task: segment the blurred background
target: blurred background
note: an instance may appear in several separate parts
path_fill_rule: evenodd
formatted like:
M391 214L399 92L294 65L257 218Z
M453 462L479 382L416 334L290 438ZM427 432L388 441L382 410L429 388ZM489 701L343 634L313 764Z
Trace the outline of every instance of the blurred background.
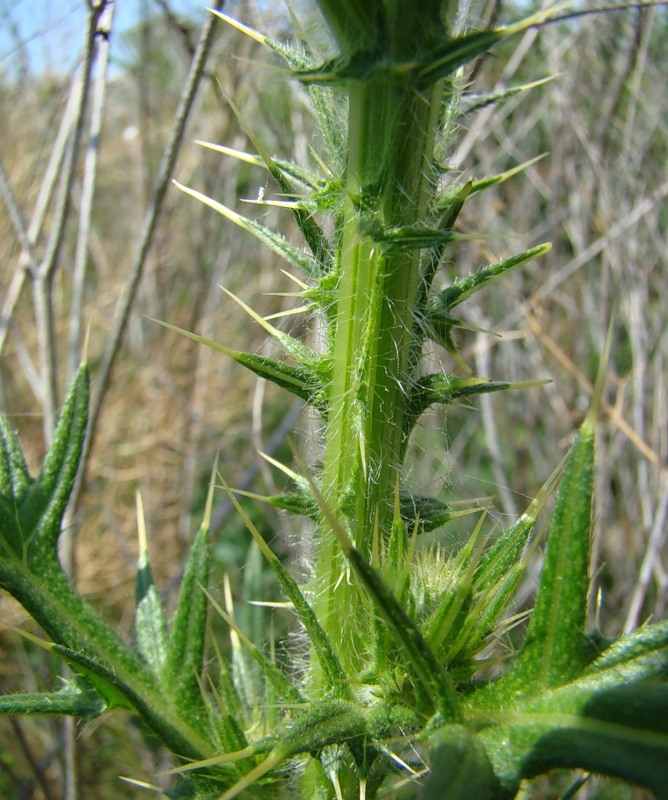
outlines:
M199 522L215 456L228 484L264 494L278 490L282 479L257 456L259 449L289 462L288 433L303 441L316 425L288 396L259 381L222 355L163 329L148 318L165 320L237 349L273 354L265 334L219 287L223 285L264 315L292 308L294 287L278 258L170 183L172 177L300 241L287 213L243 202L275 191L261 170L204 149L196 139L253 150L224 97L229 94L270 153L306 162L318 141L303 93L259 45L222 23L213 24L202 3L191 0L131 0L90 10L84 0L42 3L2 0L0 12L0 405L18 430L33 472L38 469L86 335L93 374L93 433L82 486L63 538L63 561L83 594L126 636L131 636L137 547L135 493L143 495L154 573L168 605L178 587L185 551ZM444 499L493 496L498 529L520 514L560 460L587 410L607 330L612 321L613 345L600 424L591 617L610 636L665 615L668 494L667 328L668 232L668 13L650 8L586 17L527 33L480 59L464 78L466 113L448 150L454 180L489 176L543 155L515 178L469 202L459 225L463 232L480 236L447 255L440 282L549 240L553 251L462 306L460 316L471 326L494 332L455 331L463 358L479 375L502 380L551 379L546 386L478 399L471 406L430 411L414 434L406 474L412 488ZM0 797L10 800L118 800L147 794L118 780L119 773L148 780L165 763L141 730L114 716L83 726L42 719L0 720ZM31 626L20 608L3 595L0 599L0 692L56 690L61 666L11 630ZM214 509L214 592L228 573L240 595L245 574L267 584L262 599L279 596L250 546L245 530L219 495ZM281 40L292 35L291 17L282 4L230 0L224 11ZM282 556L299 555L301 524L249 502L249 512ZM578 797L641 798L642 792L591 780ZM486 24L513 19L521 11L494 0L474 12ZM572 776L533 784L527 798L561 798ZM294 315L282 321L293 331L315 339L318 321ZM552 80L491 105L487 96L545 77ZM449 357L435 348L425 356L430 368L459 369ZM307 35L318 22L304 2L295 6ZM467 528L444 531L454 544ZM277 639L290 623L274 621ZM257 612L239 607L240 620Z

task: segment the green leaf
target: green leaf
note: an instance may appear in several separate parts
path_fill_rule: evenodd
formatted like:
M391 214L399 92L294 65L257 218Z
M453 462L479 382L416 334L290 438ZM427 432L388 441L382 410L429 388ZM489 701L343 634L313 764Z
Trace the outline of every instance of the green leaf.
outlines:
M513 86L494 92L482 94L468 93L462 97L462 114L471 114L484 108L492 104L500 103L520 93L527 92L533 89L544 85L555 79L554 75L543 78L520 85Z
M212 749L209 733L202 725L192 726L175 712L168 699L156 693L154 687L133 680L134 676L118 675L113 666L101 663L98 659L59 645L53 645L52 651L61 657L92 684L95 689L104 699L109 708L120 708L136 711L151 729L171 751L185 758L201 759L209 754Z
M432 85L437 81L454 74L457 69L471 61L503 39L504 34L501 29L484 31L474 31L468 34L454 38L444 37L443 42L430 53L428 62L421 66L418 75L418 87L424 89Z
M385 620L395 641L405 652L408 665L416 678L418 692L420 688L432 704L431 711L440 711L447 719L458 719L458 703L454 688L445 668L440 664L415 623L410 618L378 574L352 546L345 550L345 554L365 587L373 599L376 609Z
M11 580L10 576L14 571L12 561L23 557L23 536L17 520L16 508L13 501L0 495L0 546L3 552L0 561L0 584L7 589Z
M536 599L524 645L507 680L517 691L529 693L562 685L579 675L592 654L585 637L586 607L589 584L590 529L595 441L592 421L587 419L582 426L570 451L566 464L548 534L547 547Z
M222 483L231 501L268 562L291 603L311 643L330 688L342 697L349 695L348 679L334 651L313 610L294 580L280 560L267 544L262 535L225 482L221 479Z
M429 735L429 772L420 796L421 800L494 800L501 797L501 787L498 779L494 773L483 743L473 732L460 725L449 725Z
M541 154L499 174L473 181L471 184L470 194L473 195L500 184L512 177L518 174L539 161L545 157L545 154Z
M482 557L476 569L474 580L477 589L484 590L496 584L504 578L510 570L521 562L522 555L525 549L535 525L535 517L524 513L515 524L505 531L488 551Z
M512 607L517 587L524 574L526 563L520 562L512 565L504 575L498 578L496 582L485 591L481 597L477 599L468 620L470 628L465 644L465 652L472 657L486 644L489 637L499 638L504 631L503 623L499 631L499 619Z
M153 671L158 681L162 679L167 649L167 628L162 604L155 585L149 561L147 539L141 496L137 493L137 504L139 535L139 557L136 581L136 599L135 622L138 649Z
M28 488L32 483L18 439L14 430L5 416L0 413L0 495L8 499L12 497L19 506Z
M360 233L367 235L372 239L382 245L385 250L408 251L414 250L429 249L440 247L452 241L455 235L450 229L430 228L426 226L404 226L396 228L388 229L373 225L363 225Z
M523 552L528 542L538 516L554 492L563 470L565 460L556 468L516 523L502 533L480 560L474 576L474 583L477 590L484 590L498 583L517 564L521 562Z
M421 415L431 406L437 404L449 404L470 396L508 390L517 390L540 385L547 381L506 382L494 381L480 377L460 378L447 373L432 373L421 378L412 385L405 413L405 432L409 434Z
M49 451L45 457L38 481L45 493L51 494L61 482L64 475L78 466L78 457L86 427L90 382L89 370L87 364L82 364L75 375L64 403Z
M478 31L458 37L449 37L442 26L432 26L434 46L424 54L411 55L411 61L398 60L391 62L386 51L374 36L374 46L370 49L365 48L355 49L352 55L338 56L314 68L297 70L295 74L303 83L344 84L351 81L368 83L375 78L394 79L399 86L411 85L417 91L425 91L442 79L452 75L460 68L509 35L506 29Z
M412 531L417 527L418 534L429 532L440 527L453 519L458 518L465 514L470 513L471 509L456 510L446 503L435 498L424 495L415 494L401 490L400 495L400 515L406 527ZM243 494L299 516L304 516L317 522L321 519L320 511L316 499L302 488L302 493L291 492L270 496L262 496L254 493L238 491L237 494Z
M273 383L306 401L318 406L321 402L320 397L323 391L323 385L319 373L311 366L291 366L277 360L256 354L233 350L208 338L171 324L157 319L149 318L155 322L172 331L180 334L198 343L209 347L226 355L261 377Z
M667 798L668 730L668 686L661 683L644 683L603 688L591 682L579 681L549 693L515 715L506 718L497 726L484 729L480 734L485 743L489 757L505 788L512 789L524 778L530 778L557 768L583 769L632 782L652 790L660 798Z
M39 476L25 494L19 512L19 523L24 537L29 540L26 554L29 565L38 574L42 573L48 564L57 563L57 543L60 533L62 520L78 473L79 464L86 434L90 380L88 365L83 364L76 373L64 404L51 445L47 453Z
M295 181L310 191L314 192L324 189L326 185L326 181L309 172L301 166L295 163L276 158L271 158L273 165L278 168L285 178ZM236 159L268 171L268 166L266 162L261 156L211 142L196 139L195 143L210 150Z
M427 324L431 318L435 321L475 293L507 273L536 258L548 253L553 246L549 243L543 243L521 253L507 258L457 279L448 287L429 299L427 315Z
M292 685L286 676L248 637L232 618L208 592L207 594L212 606L235 634L259 667L284 703L289 704L300 704L305 702L298 689ZM223 674L220 679L222 698L225 702L225 708L239 716L241 715L241 705L237 690L231 680L225 664L221 662L221 670Z
M58 692L7 694L0 695L0 714L22 715L72 716L88 720L93 719L101 715L107 707L97 692L80 677L67 682Z
M329 273L333 264L333 255L328 241L323 231L315 220L311 209L303 207L299 202L292 206L292 212L298 227L312 252L320 274ZM240 123L244 131L253 144L269 172L273 177L282 193L287 197L295 196L294 188L286 177L284 172L269 154L240 110L229 96L225 97Z
M203 588L207 585L210 559L208 517L200 528L192 544L181 583L171 634L169 638L165 670L165 681L171 692L178 707L185 709L187 704L201 701L201 693L199 679L202 669L206 635L207 601Z
M438 246L431 249L425 256L421 264L421 279L418 286L415 304L415 318L414 335L416 344L416 351L411 360L412 364L418 360L419 354L417 350L422 345L426 331L424 320L427 313L429 294L437 271L446 250L447 242L443 242ZM459 215L465 203L471 192L473 182L469 181L462 186L458 188L455 194L440 198L437 204L437 209L441 214L438 228L443 231L452 231Z
M668 619L664 621L640 628L610 644L585 670L584 677L590 676L600 685L619 682L627 683L650 679L668 675Z
M197 191L175 182L175 185L185 193L197 199L254 236L271 250L307 275L317 277L320 273L322 265L313 257L288 242L282 235L251 219L243 216L222 204Z
M136 691L131 690L124 683L113 671L99 663L96 659L62 645L54 644L51 649L72 667L80 675L89 683L103 700L108 709L134 710L135 706L134 700L137 695Z
M440 604L425 624L425 637L431 649L445 660L450 662L455 653L451 653L451 647L463 631L471 608L472 600L472 593L470 581L467 576L459 576L453 587L446 592L440 599Z

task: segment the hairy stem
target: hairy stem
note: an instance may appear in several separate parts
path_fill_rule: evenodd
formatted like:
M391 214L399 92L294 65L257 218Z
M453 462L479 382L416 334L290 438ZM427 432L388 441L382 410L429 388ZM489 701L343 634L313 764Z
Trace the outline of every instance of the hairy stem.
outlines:
M439 81L426 94L415 91L398 64L363 81L350 80L347 84L349 115L347 177L333 361L323 475L323 493L341 519L361 556L370 560L374 530L382 536L391 529L395 488L405 447L404 411L411 378L410 357L413 340L415 301L420 278L419 250L394 246L390 237L400 228L424 224L433 188L430 169L442 98L442 86ZM341 577L346 568L338 544L324 531L316 562L317 615L336 643L342 614L353 620L360 600L357 588ZM359 669L356 656L359 648L353 623L351 639L340 643L342 664L352 671Z

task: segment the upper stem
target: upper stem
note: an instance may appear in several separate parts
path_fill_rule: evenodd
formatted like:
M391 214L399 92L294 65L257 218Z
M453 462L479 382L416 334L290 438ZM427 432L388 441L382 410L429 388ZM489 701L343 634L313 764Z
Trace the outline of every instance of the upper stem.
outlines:
M415 304L420 276L418 250L390 245L386 236L400 228L425 223L433 188L431 165L443 91L439 83L427 95L415 92L399 68L388 68L362 80L347 83L349 108L348 153L332 367L322 484L325 497L337 513L359 552L370 560L374 535L383 537L392 526L394 493L405 447L404 414L410 386ZM338 651L344 666L356 673L360 666L354 620L360 601L359 590L341 575L346 575L347 565L332 534L323 529L316 560L316 613Z

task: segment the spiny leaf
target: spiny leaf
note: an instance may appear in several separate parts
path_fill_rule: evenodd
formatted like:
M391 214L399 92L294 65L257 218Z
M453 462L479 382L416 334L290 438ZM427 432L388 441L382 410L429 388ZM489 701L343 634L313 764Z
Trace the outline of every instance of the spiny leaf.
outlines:
M456 509L449 505L435 498L424 495L419 495L404 491L400 492L400 512L404 525L411 530L417 527L417 533L426 533L436 529L454 519L474 512L477 508ZM297 515L307 517L317 522L321 519L317 500L310 494L291 492L270 496L263 496L250 492L239 491L235 493L244 495Z
M529 695L543 688L555 688L578 676L597 654L590 639L585 638L585 630L589 581L591 522L595 449L595 420L604 390L606 369L612 342L612 322L608 329L604 351L600 362L590 408L568 456L548 534L547 548L533 611L523 648L507 678L510 686Z
M221 477L222 484L232 503L260 548L280 583L288 598L292 603L301 623L304 627L331 689L337 694L344 697L349 694L348 679L311 607L294 580L268 545L231 490Z
M628 683L668 676L668 620L640 628L610 644L585 670L584 677L590 676L598 685L603 686L611 682L620 683Z
M222 287L226 294L230 297L254 320L264 328L266 332L278 342L287 354L304 367L309 367L315 370L323 361L322 357L315 351L305 345L297 339L281 331L272 325L232 292Z
M648 788L661 798L666 798L666 765L668 761L668 686L662 683L623 684L605 690L595 684L585 687L578 680L543 696L516 714L502 717L499 724L484 728L480 734L495 770L506 790L514 790L520 781L557 768L582 769L626 780Z
M441 603L436 611L425 624L425 638L433 651L448 661L452 661L455 654L449 649L462 630L470 611L473 597L471 583L462 575L441 599Z
M64 403L51 445L45 457L38 479L40 486L46 494L51 495L66 475L76 470L87 419L90 376L87 364L82 364L76 372Z
M199 680L203 665L206 634L207 600L203 587L207 586L210 560L209 533L214 490L212 482L209 488L203 520L191 547L180 586L176 609L168 642L164 674L165 682L173 696L175 705L185 714L202 705L202 694Z
M405 430L408 435L421 415L431 406L437 404L448 404L469 396L508 390L517 390L542 385L548 382L543 380L509 383L511 382L493 381L480 377L460 378L447 373L432 373L421 378L415 382L410 391L410 396L405 413Z
M0 546L2 553L0 560L0 586L9 590L9 586L12 581L10 576L14 572L12 561L16 559L22 559L24 555L24 544L22 532L17 522L17 517L14 503L0 494Z
M525 642L509 679L516 687L528 692L559 686L580 673L590 654L585 640L586 602L589 584L590 524L593 485L594 429L587 420L580 430L568 457L548 534L547 549L540 579L538 591Z
M463 96L461 110L463 114L471 114L484 108L490 105L500 103L520 93L529 91L533 89L555 80L555 76L548 76L548 77L529 82L521 85L508 87L495 92L484 94L475 94L471 93Z
M455 73L457 69L466 64L509 35L506 29L478 31L458 37L449 37L443 28L440 33L440 41L422 58L418 57L408 61L388 62L387 52L380 47L364 51L358 51L347 57L338 56L316 67L296 71L296 75L303 83L343 84L349 81L369 81L381 75L386 81L393 77L398 85L411 86L418 91L425 91L438 81Z
M302 250L292 245L280 234L256 221L239 214L220 203L199 192L174 181L175 185L185 193L197 199L254 236L274 252L309 276L316 277L320 274L321 266L316 259L310 256Z
M294 713L284 730L266 740L257 742L237 753L226 753L170 770L167 774L180 774L222 765L228 766L233 763L261 753L267 753L267 757L244 775L239 781L221 795L217 800L231 800L275 769L288 758L304 753L318 753L326 747L352 741L366 735L368 731L367 722L358 705L340 700L324 700Z
M381 577L356 549L332 509L311 477L306 473L309 485L318 503L322 516L334 534L343 552L363 585L373 599L375 607L387 623L396 642L406 653L407 661L417 681L416 689L423 692L432 706L432 711L440 711L453 720L458 717L458 704L455 690L446 671L439 663L414 621L410 618Z
M441 45L435 48L430 55L429 62L422 65L418 74L417 87L424 89L439 80L453 74L460 67L468 63L503 40L555 19L560 11L572 6L572 0L568 0L545 10L534 13L510 25L485 31L476 31L451 39L445 38Z
M378 574L352 546L345 553L357 575L373 599L375 607L385 620L395 640L406 653L407 661L418 682L418 689L422 688L432 704L432 711L439 711L449 719L456 720L459 716L458 705L455 690L445 669L438 661L417 627L407 614Z
M89 720L93 719L101 715L108 708L99 694L82 680L79 678L68 681L65 686L56 692L8 694L0 695L0 714L16 715L71 716Z
M312 192L324 189L326 185L326 181L310 173L295 163L273 158L273 163L283 172L286 177L296 181ZM223 155L229 156L262 169L267 169L267 163L259 156L218 144L200 140L196 140L196 144Z
M520 173L544 158L546 154L541 154L499 174L477 180L471 182L470 194L473 195L486 189L500 184Z
M361 232L380 244L388 251L407 251L437 248L451 241L457 236L451 230L436 228L430 228L426 226L405 226L389 229L371 226L364 226Z
M500 535L493 545L482 557L477 567L474 579L477 590L485 590L503 578L510 569L521 561L522 555L535 524L538 515L553 494L563 470L566 460L566 456L539 491L526 510L520 517L517 522Z
M92 685L94 689L103 700L108 709L116 709L131 710L135 707L131 699L134 695L114 674L111 670L103 666L94 659L58 644L54 644L51 649L55 653L60 656Z
M305 702L298 689L291 684L285 674L269 659L263 653L248 637L232 618L212 596L209 592L205 592L207 597L216 611L226 623L236 634L243 645L259 666L266 677L272 684L278 693L283 703L290 704L300 704Z
M200 344L205 345L226 355L261 377L266 379L306 401L318 405L320 401L319 397L322 392L322 384L319 373L311 367L302 365L291 366L277 360L259 355L231 349L208 338L163 321L151 318L155 322Z
M152 669L158 680L162 679L166 656L168 635L162 604L155 585L148 555L148 544L141 496L138 492L136 497L139 538L139 556L136 583L136 597L135 626L139 651Z
M328 241L323 231L317 223L310 209L301 207L299 203L293 206L293 216L304 238L312 252L320 273L327 273L332 269L333 255ZM267 168L281 190L287 196L294 195L294 187L286 178L284 173L275 162L254 132L252 126L248 124L244 116L231 98L226 93L226 99L246 134L252 142Z
M117 674L111 665L107 666L95 658L59 645L53 645L53 652L61 657L88 680L102 697L110 708L122 708L136 711L153 731L172 751L183 757L202 758L212 749L212 744L208 737L209 732L203 729L201 725L195 729L175 713L167 700L156 694L153 687L134 685Z
M343 170L341 155L344 151L344 138L342 132L345 128L337 108L335 99L332 93L318 86L308 84L307 89L314 110L316 114L316 118L331 157L337 161L336 173L340 174ZM256 41L267 47L275 53L293 70L308 70L314 66L314 62L308 53L298 50L271 38L219 11L213 11L216 15Z
M462 725L449 725L430 734L428 739L429 747L429 772L420 795L421 800L488 800L497 800L500 796L500 784L492 768L483 743L472 731Z
M512 605L517 587L525 571L526 564L523 560L510 566L507 572L496 580L481 596L476 598L472 611L469 617L471 624L468 631L465 646L466 653L473 657L490 638L498 638L502 631L498 630L499 619L505 614Z
M29 486L32 483L18 439L14 430L5 416L0 413L0 495L8 499L13 498L16 504L20 505Z
M86 434L89 392L89 368L84 363L76 373L62 409L52 442L47 453L38 479L30 485L22 500L18 516L18 524L24 539L27 543L26 556L31 567L38 575L46 569L53 569L57 561L57 544L63 518L78 472L80 458Z
M426 327L422 324L427 313L428 297L436 274L446 249L447 241L443 241L437 246L429 250L425 255L421 264L421 279L418 286L415 304L415 313L416 323L414 327L415 351L411 359L412 364L419 359ZM457 189L455 193L438 199L436 211L441 213L438 228L443 231L452 231L459 215L471 191L473 182L469 181Z
M443 290L429 300L427 315L427 323L431 317L437 318L465 300L473 294L508 272L550 251L553 246L549 243L544 243L474 272L455 280L452 285Z

